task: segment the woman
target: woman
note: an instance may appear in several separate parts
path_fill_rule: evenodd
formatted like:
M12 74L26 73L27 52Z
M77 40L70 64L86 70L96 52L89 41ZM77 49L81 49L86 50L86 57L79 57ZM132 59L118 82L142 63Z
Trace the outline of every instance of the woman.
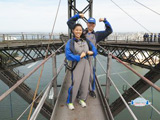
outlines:
M73 110L74 109L74 105L73 104L76 98L76 97L78 93L79 98L79 102L82 107L86 107L86 105L85 101L87 97L89 85L90 73L91 72L90 69L88 58L88 56L93 55L94 57L97 55L97 51L94 45L88 40L83 37L84 35L83 36L82 26L79 24L75 24L72 30L72 31L74 35L73 39L71 39L67 42L65 50L66 59L70 61L72 61L72 66L75 65L73 70L71 71L72 77L71 76L72 82L70 89L69 87L68 93L67 104L69 109Z

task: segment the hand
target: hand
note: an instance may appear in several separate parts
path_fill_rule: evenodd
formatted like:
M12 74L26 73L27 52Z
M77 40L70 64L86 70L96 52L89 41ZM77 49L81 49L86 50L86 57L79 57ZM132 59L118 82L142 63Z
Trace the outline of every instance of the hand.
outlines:
M81 13L78 15L82 18L84 18L84 14L82 13Z
M80 58L82 58L86 56L86 53L84 52L82 52L80 56Z
M93 52L92 51L88 51L87 54L89 55L93 55Z
M99 21L99 22L103 22L104 20L104 18L100 18Z

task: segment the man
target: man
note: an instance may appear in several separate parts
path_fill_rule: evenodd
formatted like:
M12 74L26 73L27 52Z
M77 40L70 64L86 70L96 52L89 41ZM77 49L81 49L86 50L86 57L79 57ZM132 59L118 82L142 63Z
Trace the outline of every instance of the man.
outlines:
M143 41L146 42L146 32L143 36Z
M87 22L87 27L84 31L84 33L87 39L90 40L96 47L96 43L97 43L103 40L112 33L112 28L110 24L106 19L107 18L101 18L100 17L99 22L104 22L106 29L103 31L96 31L95 33L94 29L96 25L96 21L95 18L89 18ZM91 73L90 87L90 91L89 93L92 97L96 98L95 89L95 69L92 65L92 57L89 58L90 66L92 68L90 68L93 73ZM77 20L80 18L84 18L84 14L77 14L75 15L69 19L67 23L69 28L72 30L74 25L75 25Z
M154 37L154 42L156 42L157 36L155 32Z
M158 43L160 43L160 32L158 35Z

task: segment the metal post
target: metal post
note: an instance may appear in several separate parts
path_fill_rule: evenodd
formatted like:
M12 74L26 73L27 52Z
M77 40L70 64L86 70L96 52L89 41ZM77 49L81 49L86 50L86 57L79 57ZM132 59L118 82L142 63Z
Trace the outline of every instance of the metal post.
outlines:
M52 86L54 90L54 97L53 102L54 104L57 98L57 77L56 77L53 82L52 85ZM56 53L55 56L53 54L52 58L53 72L53 76L56 76L57 75L57 71L56 60Z
M68 21L72 16L72 6L71 6L73 2L73 0L68 0ZM71 31L68 27L68 35L70 39L71 37Z
M3 34L3 41L5 41L5 34Z
M105 96L108 102L109 102L110 88L111 83L109 78L110 76L111 69L110 71L111 65L111 60L112 58L110 54L111 54L110 50L108 53L107 62L107 68L106 81L106 92Z
M49 40L53 39L51 38L51 34L49 32Z
M26 41L27 39L27 33L26 35Z
M39 40L39 35L37 33L37 40Z
M24 35L22 31L22 40L24 40Z
M94 12L92 12L93 6L93 0L87 0L88 4L89 2L89 7L85 7L82 11L79 11L76 7L76 0L68 0L68 19L70 19L73 15L74 14L75 15L77 13L81 13L85 14L88 10L89 14L89 17L92 17L92 13ZM72 36L71 31L68 27L68 35L71 39ZM87 20L84 16L83 20L86 22L87 22Z
M89 13L89 17L93 17L92 16L93 11L92 13L93 5L93 0L90 0L89 2L90 6Z

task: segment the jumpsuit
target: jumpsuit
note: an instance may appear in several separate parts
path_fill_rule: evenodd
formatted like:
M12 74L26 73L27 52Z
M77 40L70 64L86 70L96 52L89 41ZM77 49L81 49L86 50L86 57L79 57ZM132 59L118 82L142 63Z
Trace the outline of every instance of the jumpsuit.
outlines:
M84 40L78 40L78 42L74 42L74 47L76 54L75 56L72 52L71 53L69 46L70 48L70 40L69 40L66 45L65 51L66 57L67 59L72 61L76 61L78 62L75 68L72 72L71 75L72 83L68 90L68 94L67 103L74 103L75 100L77 96L77 94L79 95L79 99L84 100L86 100L88 93L89 84L90 76L90 67L88 57L85 56L84 58L80 59L80 56L82 52L86 52L90 50L89 49L87 42ZM97 53L96 48L95 48L92 43L92 46L94 54L95 56Z
M104 22L106 29L103 31L98 31L94 32L94 31L90 33L89 34L87 29L86 29L83 31L87 34L85 34L86 38L92 42L94 46L95 44L95 47L97 43L103 40L113 32L112 28L109 22L105 19ZM92 59L94 58L90 56L89 59L90 66L90 70L94 72L91 72L90 79L90 89L88 90L93 91L95 90L95 69L92 64ZM79 14L77 14L75 15L69 19L67 23L69 28L72 29L73 29L73 27L76 23L76 21L80 18Z

